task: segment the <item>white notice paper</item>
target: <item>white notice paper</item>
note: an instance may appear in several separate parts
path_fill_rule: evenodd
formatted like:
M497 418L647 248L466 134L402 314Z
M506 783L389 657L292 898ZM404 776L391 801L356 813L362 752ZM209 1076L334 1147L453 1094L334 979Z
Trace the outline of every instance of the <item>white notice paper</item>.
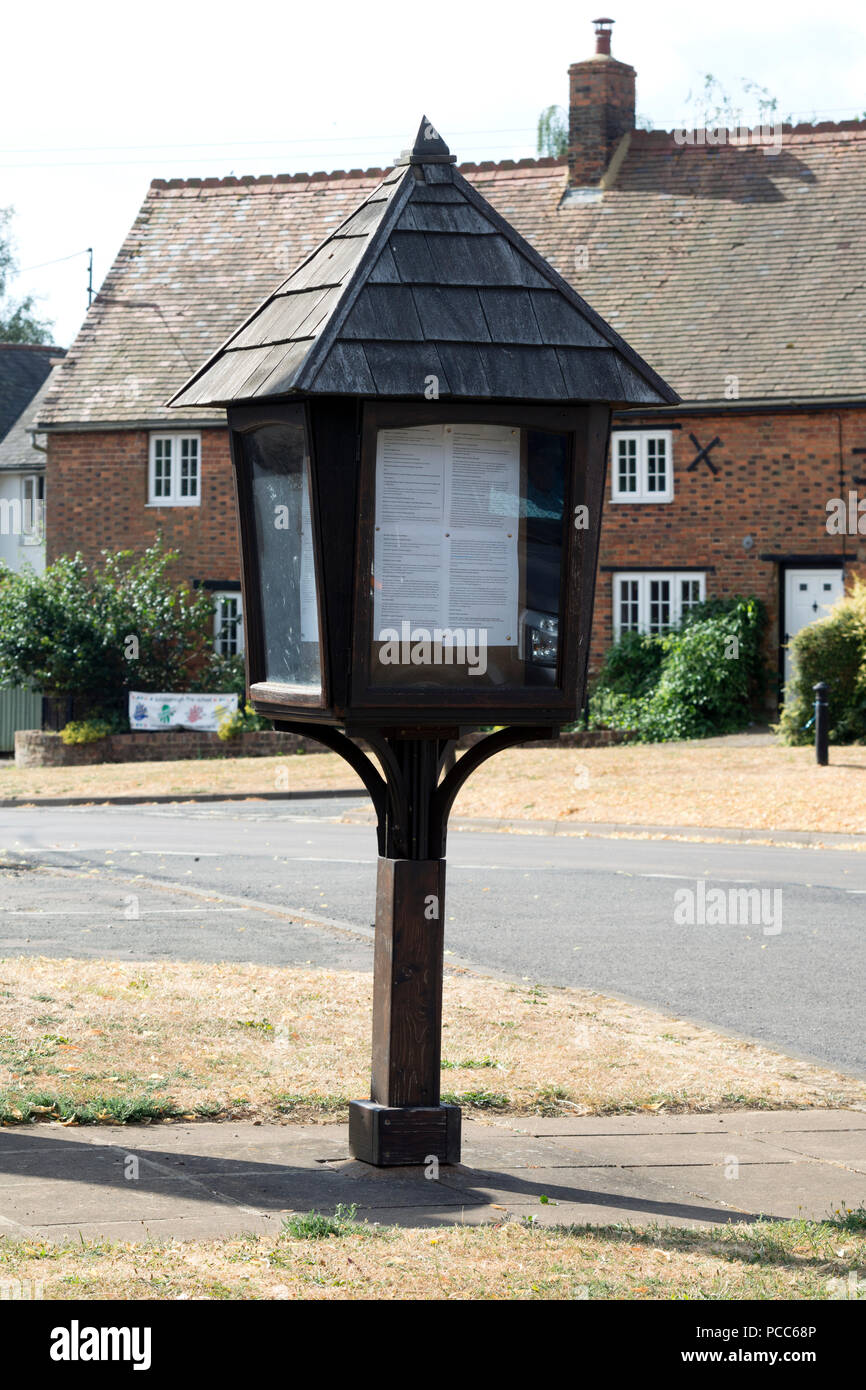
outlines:
M319 629L316 590L315 564L310 504L306 475L301 475L302 504L301 525L300 602L301 642L319 642Z
M443 425L380 431L377 443L374 572L374 640L384 629L400 629L403 621L428 629L484 629L488 646L516 646L518 641L518 542L520 474L520 430L507 425Z

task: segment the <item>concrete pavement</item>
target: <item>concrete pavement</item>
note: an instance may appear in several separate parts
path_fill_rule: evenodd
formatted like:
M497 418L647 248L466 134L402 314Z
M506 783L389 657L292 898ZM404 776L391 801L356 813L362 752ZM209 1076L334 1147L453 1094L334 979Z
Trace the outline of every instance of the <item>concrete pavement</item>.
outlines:
M69 1128L44 1124L0 1129L0 1233L12 1238L91 1239L213 1238L249 1232L277 1232L290 1212L332 1211L338 1203L357 1204L359 1220L408 1226L532 1219L543 1225L633 1223L702 1227L763 1217L823 1219L838 1208L866 1206L866 1112L843 1110L561 1119L511 1118L488 1123L464 1120L463 1162L429 1177L423 1168L375 1170L348 1157L346 1126L236 1123L159 1124L146 1127Z

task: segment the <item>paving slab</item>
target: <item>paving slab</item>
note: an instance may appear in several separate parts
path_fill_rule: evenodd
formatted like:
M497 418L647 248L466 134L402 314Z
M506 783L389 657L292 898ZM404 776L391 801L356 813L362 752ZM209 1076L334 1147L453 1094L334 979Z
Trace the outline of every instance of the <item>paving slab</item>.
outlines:
M819 1134L785 1132L776 1136L777 1142L792 1154L820 1159L826 1163L840 1164L861 1174L866 1174L866 1131L825 1131Z
M803 1218L823 1220L842 1207L857 1209L866 1206L866 1176L852 1173L835 1165L821 1162L802 1161L791 1165L752 1166L740 1167L737 1179L728 1179L723 1171L705 1166L652 1169L654 1179L674 1183L697 1199L726 1203L758 1215L780 1219Z
M778 1111L746 1111L732 1112L729 1128L739 1132L762 1133L792 1133L841 1131L866 1133L866 1111L851 1109L840 1110Z
M0 1128L0 1238L39 1235L53 1238L190 1239L278 1231L287 1213L354 1204L361 1219L412 1226L532 1219L541 1224L672 1224L698 1227L753 1218L807 1216L821 1220L836 1208L866 1206L866 1128L862 1112L737 1112L718 1115L579 1117L574 1121L499 1117L495 1123L465 1119L463 1163L452 1166L374 1169L349 1157L346 1126L220 1122L67 1128L52 1124ZM737 1159L737 1177L731 1177L731 1158Z
M798 1153L791 1148L764 1138L723 1132L711 1134L628 1134L572 1137L556 1136L547 1141L550 1152L560 1154L562 1165L595 1167L606 1166L651 1168L657 1166L669 1167L698 1164L722 1168L728 1166L732 1157L740 1164L783 1164L797 1161Z
M827 1130L866 1131L866 1110L850 1109L826 1109L804 1110L787 1109L778 1111L755 1110L736 1110L696 1114L671 1114L558 1117L554 1118L530 1117L501 1118L490 1123L505 1133L530 1135L538 1137L596 1135L736 1132L817 1131Z

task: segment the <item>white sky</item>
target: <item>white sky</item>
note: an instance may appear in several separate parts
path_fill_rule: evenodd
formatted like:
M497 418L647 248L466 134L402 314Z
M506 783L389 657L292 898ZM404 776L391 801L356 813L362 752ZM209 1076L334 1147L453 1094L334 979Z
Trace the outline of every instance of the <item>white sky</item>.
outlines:
M94 286L104 278L153 178L326 170L391 164L426 112L461 161L534 156L536 117L549 103L568 104L567 65L594 52L592 20L600 7L555 0L540 5L446 0L298 3L166 0L26 4L4 7L2 78L0 82L0 206L15 207L13 229L21 271L10 292L39 295L41 312L55 323L55 342L69 345L86 310L86 255L34 270L27 269L94 246ZM825 11L815 0L770 0L762 5L620 0L613 4L613 55L637 68L637 109L659 128L671 128L684 115L686 95L710 72L736 97L742 77L758 82L778 98L780 113L802 119L846 119L866 111L866 7L861 0L839 0Z

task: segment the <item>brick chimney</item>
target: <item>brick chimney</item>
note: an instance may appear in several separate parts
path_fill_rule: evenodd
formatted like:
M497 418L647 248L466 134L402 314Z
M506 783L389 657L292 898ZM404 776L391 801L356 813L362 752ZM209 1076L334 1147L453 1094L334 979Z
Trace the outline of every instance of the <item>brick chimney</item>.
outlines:
M584 187L598 185L622 136L635 128L635 69L611 57L611 18L593 20L596 34L596 51L592 58L573 64L569 69L570 88L568 165L570 187Z

